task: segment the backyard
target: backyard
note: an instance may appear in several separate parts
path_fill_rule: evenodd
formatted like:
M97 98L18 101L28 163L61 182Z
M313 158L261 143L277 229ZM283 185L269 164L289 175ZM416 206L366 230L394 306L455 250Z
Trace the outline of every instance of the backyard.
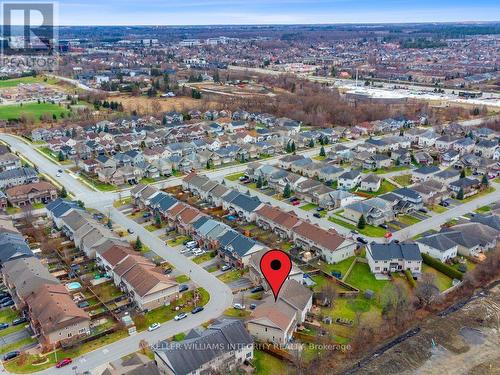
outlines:
M404 175L394 176L390 178L400 185L404 187L408 186L412 184L411 179L412 179L412 175L410 174L406 174Z
M448 276L435 269L431 267L426 264L422 264L422 267L421 272L424 273L431 273L435 275L436 277L436 285L439 289L442 292L448 289L452 286L452 279Z
M377 192L361 191L365 194L367 194L372 196L376 196L384 194L392 191L396 189L396 188L397 187L388 181L389 180L383 179L380 186L380 188Z

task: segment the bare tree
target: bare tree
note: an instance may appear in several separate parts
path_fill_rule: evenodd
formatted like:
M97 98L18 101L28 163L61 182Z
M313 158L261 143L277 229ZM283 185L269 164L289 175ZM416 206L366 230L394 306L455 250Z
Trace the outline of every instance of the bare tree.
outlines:
M415 295L417 299L418 306L424 308L428 307L431 302L439 295L439 289L436 283L436 276L431 273L423 273L420 280L417 283L415 290Z

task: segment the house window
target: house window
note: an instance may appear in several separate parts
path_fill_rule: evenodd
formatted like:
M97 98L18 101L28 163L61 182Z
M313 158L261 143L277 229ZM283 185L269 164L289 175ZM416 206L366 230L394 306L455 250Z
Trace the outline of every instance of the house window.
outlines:
M246 358L250 358L252 355L251 351L250 353L249 351L246 355Z

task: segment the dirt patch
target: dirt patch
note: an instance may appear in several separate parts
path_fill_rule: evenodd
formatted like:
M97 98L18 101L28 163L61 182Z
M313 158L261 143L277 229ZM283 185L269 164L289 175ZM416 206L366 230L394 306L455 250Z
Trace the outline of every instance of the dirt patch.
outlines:
M500 286L495 286L488 295L478 298L466 305L462 309L443 317L434 316L430 318L421 325L421 332L400 344L392 348L356 372L356 374L391 374L418 375L437 374L441 375L450 374L461 374L465 375L482 374L500 374L500 351L498 350L500 343Z

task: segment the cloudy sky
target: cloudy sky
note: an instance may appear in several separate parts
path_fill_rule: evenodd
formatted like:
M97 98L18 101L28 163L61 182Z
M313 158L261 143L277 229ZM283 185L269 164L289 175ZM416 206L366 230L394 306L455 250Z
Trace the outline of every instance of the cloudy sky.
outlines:
M461 21L500 21L500 2L487 0L373 0L309 0L305 1L293 0L58 0L60 25L174 25L239 24L282 24L305 23L372 23L395 22L438 22Z

